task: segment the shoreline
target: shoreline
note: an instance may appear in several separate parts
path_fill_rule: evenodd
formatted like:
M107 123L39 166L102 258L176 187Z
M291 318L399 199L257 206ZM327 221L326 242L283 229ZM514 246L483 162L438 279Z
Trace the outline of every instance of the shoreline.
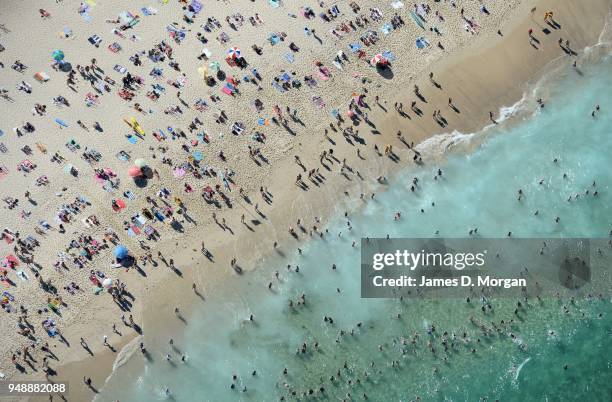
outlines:
M558 67L562 62L561 57L557 57L546 61L550 54L544 55L539 59L544 61L540 67L531 69L530 72L536 71L530 75L528 80L518 82L523 82L522 86L516 88L516 90L509 93L498 99L502 99L496 109L501 110L505 108L511 108L523 101L525 96L527 96L525 90L534 89L534 85L542 79L545 74L552 68ZM472 134L476 134L489 129L487 128L503 129L506 124L509 125L515 123L513 115L509 115L507 120L504 121L500 128L487 123L486 118L483 117L480 128L469 130L465 130ZM258 267L268 265L273 266L273 263L267 264L270 260L276 262L282 261L285 258L278 253L271 251L267 254L273 254L270 256L260 256L258 260L251 265L256 269ZM202 309L197 301L190 304L184 304L187 308L181 308L181 311L186 311L185 316L189 317L193 316L192 312L198 309ZM385 173L392 176L408 168L405 166L401 166L397 167L389 163L390 169ZM485 53L490 57L496 54L496 50L499 51L499 47L504 46L504 40L497 44L488 48ZM342 208L337 207L332 212L332 208L321 215L332 218L339 215ZM440 75L442 77L452 76L453 74L441 69L433 70L436 71L436 76ZM458 56L455 61L445 68L451 68L464 62L463 57ZM177 290L171 293L178 298L180 293L188 291L188 289L179 286ZM386 185L378 183L373 185L377 190L376 192L385 191ZM356 205L352 208L347 206L347 210L352 212L349 213L355 213L355 209L360 209L364 204ZM168 315L163 322L176 321L175 317ZM414 165L410 168L419 169L427 169L427 165L424 167ZM514 29L519 29L528 23L524 21ZM340 190L342 191L352 188L354 190L349 184ZM150 309L156 311L157 308L162 308L158 304ZM390 134L394 131L390 129L388 130L380 130ZM157 334L164 332L160 327L156 332ZM205 259L201 256L200 261L205 265ZM322 227L326 227L329 219L325 219L325 223ZM188 303L192 296L188 296L185 301ZM168 330L164 324L164 329L169 333L174 332ZM436 135L445 135L449 133L445 133L435 134ZM389 120L393 120L394 116L390 116ZM426 140L431 138L434 136L425 137ZM150 315L157 314L153 312L149 312ZM471 59L469 63L475 63ZM285 242L291 242L290 238ZM223 293L222 290L218 290L219 293ZM589 46L592 44L585 44L585 46ZM511 101L510 105L505 103ZM536 110L530 110L529 113L530 113ZM392 135L387 135L387 137L392 137ZM163 338L163 336L158 336L158 338ZM480 56L471 56L477 58ZM158 343L162 345L163 341ZM450 151L451 155L454 151ZM266 268L258 268L262 270ZM580 49L582 51L584 47ZM523 112L527 112L524 109ZM431 165L430 168L434 168ZM447 154L441 155L446 156ZM224 277L219 278L223 279Z
M452 56L449 61L443 58L441 65L434 70L436 79L443 83L443 90L440 95L429 89L425 92L429 98L429 93L433 92L432 103L438 105L445 104L444 98L446 93L454 90L459 96L452 96L459 106L463 98L469 106L457 121L453 121L452 126L463 127L474 126L485 127L487 119L482 104L503 106L510 99L516 99L521 87L509 84L515 91L507 91L508 85L504 88L497 87L488 91L476 91L468 95L460 88L464 86L473 89L474 77L487 76L481 72L488 69L478 63L479 58L485 57L489 59L500 53L508 57L507 52L499 51L513 42L518 50L524 48L524 42L517 38L525 31L524 27L529 25L529 19L521 22L511 20L509 25L514 27L507 36L498 40L496 44L475 55L467 51L468 55L461 54ZM189 273L189 277L201 284L206 281L209 289L223 284L221 282L229 277L235 280L248 280L249 272L270 259L269 254L275 252L258 250L260 242L257 235L253 235L245 230L237 236L230 238L224 237L212 245L210 249L214 248L216 261L222 261L222 269L217 262L211 275L210 266L198 252L199 239L193 239L194 235L189 236L190 240L182 239L184 250L190 252L176 258L178 267L186 267L198 263L199 267L190 267L184 270ZM271 185L270 190L276 197L271 209L264 211L269 216L264 225L274 232L280 231L285 239L280 240L279 252L286 252L288 248L295 248L296 244L285 232L287 224L295 219L287 216L286 206L290 205L292 214L301 211L298 215L306 222L312 222L314 216L326 217L321 221L328 222L327 218L336 214L344 209L338 205L347 205L339 194L342 191L349 191L352 195L356 186L365 192L364 187L371 191L369 185L340 182L336 179L337 187L334 192L327 190L329 184L325 185L322 198L319 190L315 196L312 192L294 194L298 191L283 191L284 185ZM172 307L166 303L170 300L178 301L185 315L189 315L192 309L198 308L199 303L189 288L192 279L182 281L167 281L174 276L170 271L157 275L154 283L142 283L139 292L139 299L147 298L151 303L142 311L140 320L146 336L156 329L149 329L148 319L158 324L177 320L171 313ZM383 140L393 144L402 150L398 153L403 160L409 160L410 151L403 148L395 138L394 133L398 126L405 126L418 132L414 135L415 143L420 143L427 138L431 138L431 130L435 131L435 124L431 122L418 126L403 121L391 111L379 126ZM554 49L554 43L547 44L546 51L541 51L532 65L516 74L509 66L504 68L500 67L501 76L491 77L491 87L510 76L518 82L527 82L523 79L531 74L530 80L534 78L534 71L542 71L535 68L558 49ZM66 371L67 376L77 372L95 373L95 378L101 378L106 372L108 378L109 357L115 356L107 352L95 359L77 360L68 363L70 369ZM250 262L244 266L245 273L244 278L240 279L225 264L235 253L239 253L240 249L251 249L257 257L247 258L243 255L239 256L239 264L243 259ZM366 175L375 177L379 175L389 176L406 167L394 163L383 157L384 161L376 163L377 167ZM290 156L276 162L275 174L269 180L273 183L285 183L279 178L286 178L285 171L292 171L296 169ZM88 396L85 389L75 391L73 386L70 399ZM236 218L240 213L233 212L232 219L227 219L230 227L241 227ZM347 157L348 165L357 164L357 157L351 153ZM348 154L352 149L345 144L340 144L338 148L344 146L341 154ZM554 2L538 1L538 8L546 7ZM170 245L174 240L166 240L164 249L174 248L178 245ZM505 95L487 98L491 93L500 91ZM427 87L427 80L423 79L417 81L421 87ZM61 365L59 370L61 378L67 366ZM377 114L373 113L372 121L379 121ZM455 69L462 66L472 66L468 69ZM205 274L196 271L201 268L206 269ZM207 287L201 290L207 298ZM564 20L563 13L559 12L559 19ZM581 39L586 40L587 34L582 33ZM521 57L520 53L512 55L516 59ZM129 341L126 337L121 344L125 345ZM456 81L448 87L446 81ZM392 107L393 99L385 105ZM100 300L95 300L92 304L101 304ZM486 42L484 38L479 38L478 42ZM407 103L412 96L403 99ZM523 3L522 8L527 9L527 5ZM158 298L153 295L165 294ZM84 388L79 379L79 387ZM479 131L475 129L470 130L466 132ZM562 32L567 32L565 25ZM316 159L316 154L309 155ZM156 270L164 269L161 265ZM171 285L164 284L164 282L171 282ZM425 114L424 120L430 117ZM221 293L220 286L216 291ZM561 6L555 4L557 10ZM580 43L580 39L572 41ZM480 115L484 115L479 118L473 118ZM573 5L569 9L579 6ZM268 224L271 220L275 224ZM575 10L569 14L574 15ZM336 140L340 134L336 134ZM219 274L219 270L225 271ZM477 49L467 49L473 51Z

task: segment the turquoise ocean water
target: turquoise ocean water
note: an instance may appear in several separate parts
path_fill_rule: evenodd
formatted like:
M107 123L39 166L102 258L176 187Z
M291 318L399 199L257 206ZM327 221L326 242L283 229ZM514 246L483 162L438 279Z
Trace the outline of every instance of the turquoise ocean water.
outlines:
M468 153L453 152L441 164L443 178L433 181L438 166L406 170L394 177L388 190L350 216L351 232L342 215L329 225L327 240L313 240L303 245L303 254L261 268L243 280L230 283L191 317L183 333L172 335L178 348L189 357L186 363L180 362L180 353L172 352L172 365L162 358L170 348L162 340L149 348L154 359L146 362L138 352L110 378L97 400L143 401L171 399L179 401L275 401L284 396L285 400L364 400L364 392L372 401L407 401L417 399L439 401L476 401L480 399L509 401L612 401L612 311L609 292L601 299L529 301L516 322L488 335L469 319L470 315L491 330L491 322L512 319L517 300L493 300L494 312L482 315L479 302L468 304L461 300L374 300L360 299L359 242L360 237L433 237L438 230L439 236L461 237L476 226L481 237L503 237L510 231L517 237L608 237L612 227L612 59L596 47L584 54L579 73L567 64L542 80L514 109L514 124L471 135L451 135L460 150L462 143L478 141L478 148ZM442 343L444 330L458 337L446 352ZM413 194L409 189L414 176L419 176L419 190ZM273 278L276 291L270 293L265 285ZM522 203L515 200L519 187L525 193ZM602 109L594 119L590 113L598 103ZM534 99L544 98L546 106L540 110ZM402 211L402 220L393 221L394 211ZM287 270L286 265L300 266L299 273ZM280 271L280 282L272 277L273 271ZM306 294L306 304L298 304L301 294ZM307 353L297 352L305 341ZM324 321L324 316L333 317L333 325ZM147 343L155 334L144 334Z

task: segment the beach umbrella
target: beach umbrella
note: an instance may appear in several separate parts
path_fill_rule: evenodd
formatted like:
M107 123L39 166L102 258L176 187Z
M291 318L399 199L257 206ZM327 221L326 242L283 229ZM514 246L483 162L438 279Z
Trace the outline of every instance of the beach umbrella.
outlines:
M214 61L209 64L209 70L213 73L215 73L219 71L220 69L220 63L216 61Z
M65 56L63 52L64 51L59 50L55 50L54 52L53 50L52 56L54 60L58 61L58 62L63 60Z
M206 66L202 66L197 69L198 73L204 78L206 78L208 74L208 70Z
M138 177L142 175L142 173L141 169L137 166L131 166L128 171L128 175L131 177Z
M199 162L200 161L202 160L203 156L202 152L198 150L197 150L193 152L192 155L195 160Z
M139 158L134 161L135 166L139 167L140 168L144 168L142 167L148 166L148 162L145 160L141 158Z
M115 258L120 259L122 259L128 256L129 251L128 250L124 245L117 245L114 250L113 254Z
M236 59L241 57L241 51L240 49L236 47L233 47L229 49L227 53L227 56L232 59Z
M376 54L370 61L370 65L375 66L379 65L380 64L386 64L387 62L387 61L383 56L382 54Z
M109 289L112 285L113 282L112 279L108 278L106 278L102 281L102 285L105 289Z
M66 164L63 169L65 173L70 174L71 174L74 168L72 164Z

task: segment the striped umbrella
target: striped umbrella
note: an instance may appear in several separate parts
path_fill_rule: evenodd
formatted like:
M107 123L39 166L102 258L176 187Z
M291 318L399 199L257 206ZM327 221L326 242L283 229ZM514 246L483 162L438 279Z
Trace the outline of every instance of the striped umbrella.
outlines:
M235 59L240 58L241 54L241 50L240 49L236 47L233 47L229 49L227 53L228 57Z

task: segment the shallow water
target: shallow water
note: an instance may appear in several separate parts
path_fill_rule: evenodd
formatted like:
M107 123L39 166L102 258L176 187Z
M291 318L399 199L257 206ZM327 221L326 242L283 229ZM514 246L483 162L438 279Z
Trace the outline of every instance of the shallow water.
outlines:
M481 237L504 237L510 230L515 237L607 237L612 228L612 90L612 59L606 58L594 65L582 66L580 76L568 65L542 81L521 106L529 117L508 127L491 130L477 150L466 155L454 154L444 162L442 178L433 181L437 168L402 171L387 190L351 216L352 231L340 216L330 225L327 240L312 240L303 246L304 254L249 274L245 280L228 283L222 295L210 299L191 317L184 333L175 336L175 342L188 357L187 363L180 362L180 354L172 351L173 365L163 360L167 348L150 348L155 360L143 364L140 354L115 372L98 400L135 401L165 399L163 388L170 387L174 399L184 401L271 401L283 396L288 400L341 400L349 394L360 401L364 392L374 401L412 400L418 395L424 400L476 400L481 397L505 400L609 400L612 392L611 342L612 320L609 293L602 299L578 300L574 304L552 299L529 302L517 320L498 334L486 336L468 320L471 314L484 323L512 318L516 300L494 300L494 312L481 315L479 301L469 304L459 300L373 300L360 298L359 238L364 237L427 237L438 236L463 237L476 226ZM441 343L443 330L460 335L466 331L469 344L457 339L454 348L446 353ZM301 293L306 294L306 304L289 308L288 299L297 302ZM414 194L409 190L413 176L419 176L419 189ZM546 106L532 113L539 96L545 97ZM597 103L603 110L593 119L590 112ZM287 263L300 266L300 273L286 270ZM295 353L302 343L308 343L308 353ZM394 211L402 211L402 220L393 221ZM519 188L525 194L522 202L515 199ZM233 374L237 374L236 389L230 389ZM333 317L333 325L323 322L324 315ZM273 278L274 292L268 291L266 284ZM316 392L309 398L301 396L311 388ZM431 340L436 350L433 355L426 345ZM410 342L415 332L419 335L414 347ZM279 282L270 273L279 270ZM433 323L437 331L428 333ZM579 199L566 200L579 193ZM247 320L254 313L255 322Z

